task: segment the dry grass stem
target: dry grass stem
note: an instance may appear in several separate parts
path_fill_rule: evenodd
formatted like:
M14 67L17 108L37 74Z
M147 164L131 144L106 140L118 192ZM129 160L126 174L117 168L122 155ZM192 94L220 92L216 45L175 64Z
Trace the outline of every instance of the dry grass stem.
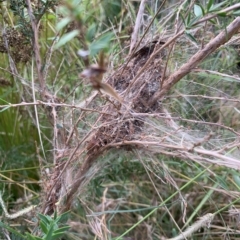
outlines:
M141 23L143 16L145 4L146 0L141 0L141 1L138 12L136 20L134 27L134 29L131 37L130 52L131 53L136 44L138 38L138 34L141 24Z
M173 238L167 239L170 240L178 240L185 239L192 236L193 233L197 232L200 228L205 227L209 228L212 221L214 217L214 214L208 213L202 217L196 222L189 227L183 232L178 236Z

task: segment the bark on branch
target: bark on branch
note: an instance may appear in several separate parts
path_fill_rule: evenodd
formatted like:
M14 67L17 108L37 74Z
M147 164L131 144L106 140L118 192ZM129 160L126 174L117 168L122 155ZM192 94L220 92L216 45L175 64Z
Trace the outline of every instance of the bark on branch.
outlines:
M156 101L161 100L172 87L180 80L186 75L191 72L191 70L198 66L203 60L204 59L222 45L229 41L232 36L240 29L240 17L237 17L230 25L207 44L204 48L200 50L194 55L190 58L188 62L183 65L181 68L171 75L169 77L165 82L161 90L160 91L155 93L149 105L153 105Z

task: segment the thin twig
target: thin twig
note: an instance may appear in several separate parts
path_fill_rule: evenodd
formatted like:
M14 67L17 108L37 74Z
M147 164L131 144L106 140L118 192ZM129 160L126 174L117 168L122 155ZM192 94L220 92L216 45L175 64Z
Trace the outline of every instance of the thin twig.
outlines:
M207 160L202 157L202 160L204 160L210 163L213 163L235 169L240 169L240 162L239 160L232 157L221 154L217 151L209 150L207 150L202 147L194 147L193 143L192 146L183 146L183 143L176 145L171 144L167 143L162 143L159 141L150 141L134 140L132 141L123 141L106 145L103 149L103 151L112 147L116 147L125 146L129 145L130 146L140 147L146 150L152 151L151 150L152 148L157 152L161 153L167 149L169 149L171 156L171 154L173 150L178 151L180 155L184 155L186 156L191 153L198 153L200 155L204 155L208 156ZM212 157L214 159L212 159L208 157ZM184 144L189 144L188 142ZM175 152L173 152L174 156ZM163 153L166 154L166 152Z
M42 63L40 53L40 49L38 41L39 41L38 36L38 27L40 22L36 20L33 14L33 12L31 2L30 0L26 0L28 8L27 6L27 8L31 24L33 33L33 43L35 58L36 63L37 71L38 78L41 89L41 94L42 92L43 96L45 95L46 87L46 83L44 77L44 75L42 69Z
M79 105L70 104L60 103L51 103L38 100L34 102L24 102L16 104L12 104L10 103L6 105L0 105L0 110L1 108L6 109L12 107L30 106L41 105L53 107L66 107L75 109L79 109L83 111L94 112L101 113L99 114L114 115L109 112L105 112L94 109L80 107Z
M133 49L134 48L137 41L138 32L140 28L143 15L144 11L145 4L146 0L141 0L140 7L139 5L139 10L137 16L134 28L134 30L131 37L130 52L131 53Z
M144 37L145 37L153 23L157 16L160 12L166 1L167 0L163 0L161 4L155 15L153 17L151 21L147 27L144 33L143 34L143 35L138 42L135 47L135 51L134 51L130 54L129 54L130 56L127 61L123 68L122 69L122 73L127 66L130 61L133 57L136 51L140 45Z

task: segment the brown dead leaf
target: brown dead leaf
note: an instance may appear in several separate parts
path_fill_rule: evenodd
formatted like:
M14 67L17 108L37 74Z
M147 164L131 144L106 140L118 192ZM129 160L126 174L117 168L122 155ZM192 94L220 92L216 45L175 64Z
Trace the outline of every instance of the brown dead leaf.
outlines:
M103 90L103 91L117 100L121 103L122 103L122 100L116 92L109 84L105 83L101 83L100 85L100 89Z
M84 77L89 79L91 81L92 85L93 88L100 91L101 90L107 94L111 96L117 100L121 103L122 103L122 99L120 98L116 92L109 84L105 83L102 82L103 76L103 75L106 71L105 64L104 52L100 52L99 57L98 64L93 64L89 66L80 73L80 77Z

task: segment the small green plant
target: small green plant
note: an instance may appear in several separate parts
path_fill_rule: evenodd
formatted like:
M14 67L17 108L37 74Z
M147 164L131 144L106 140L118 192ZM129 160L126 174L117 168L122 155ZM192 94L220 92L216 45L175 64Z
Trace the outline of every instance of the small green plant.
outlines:
M227 18L235 16L239 16L239 11L238 7L234 8L227 8L229 4L229 2L228 1L224 1L220 3L216 4L215 5L213 0L209 0L207 3L203 4L198 3L193 5L193 11L189 11L189 5L188 1L184 1L184 2L179 9L181 10L180 12L180 16L182 20L185 27L185 33L188 38L196 43L197 43L197 41L193 36L191 33L191 30L196 27L203 22L208 22L206 21L212 22L213 26L218 24L220 21L219 17L222 17ZM223 8L225 7L226 9Z
M0 221L0 227L12 233L16 238L17 235L20 239L35 240L51 240L60 239L63 235L70 227L71 226L65 225L60 227L61 223L59 223L63 221L66 219L69 212L64 213L59 216L58 217L55 211L53 218L47 215L44 215L39 213L38 215L40 219L39 226L40 226L40 230L38 234L40 237L27 233L24 235L14 229L10 227L6 224Z
M71 227L67 225L60 227L59 224L62 220L66 218L66 215L70 212L66 212L62 214L59 216L58 217L55 211L53 218L47 215L39 214L38 215L40 219L40 221L39 225L43 234L42 233L42 237L38 237L31 234L27 233L27 238L25 239L32 240L53 240L58 239Z

